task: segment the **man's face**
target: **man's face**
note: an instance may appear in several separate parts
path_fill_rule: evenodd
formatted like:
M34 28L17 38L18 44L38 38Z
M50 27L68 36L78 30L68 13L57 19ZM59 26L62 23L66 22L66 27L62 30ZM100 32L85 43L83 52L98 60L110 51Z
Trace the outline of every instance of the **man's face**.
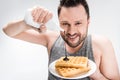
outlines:
M59 17L60 27L62 28L62 32L61 30L60 33L62 37L69 46L74 48L80 45L85 39L87 35L89 20L87 19L87 15L83 6L81 5L79 5L79 6L67 8L66 7L62 7Z

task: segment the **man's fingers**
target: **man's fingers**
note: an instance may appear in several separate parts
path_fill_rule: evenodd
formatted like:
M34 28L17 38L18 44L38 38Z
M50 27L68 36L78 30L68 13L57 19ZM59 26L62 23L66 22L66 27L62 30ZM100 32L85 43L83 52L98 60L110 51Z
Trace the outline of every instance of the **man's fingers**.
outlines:
M33 19L36 23L38 21L39 17L43 10L39 7L36 7L32 12Z
M52 13L48 11L48 10L38 6L36 8L35 6L32 10L32 14L33 18L34 21L40 23L44 23L44 24L49 20L52 18Z
M54 15L50 12L48 12L43 21L43 23L47 23L53 16Z
M40 14L41 15L43 11L44 10L40 10L38 9L36 14L35 18L34 18L36 22L38 22Z
M45 18L48 13L48 10L43 10L40 15L38 19L39 24L40 23L44 23Z

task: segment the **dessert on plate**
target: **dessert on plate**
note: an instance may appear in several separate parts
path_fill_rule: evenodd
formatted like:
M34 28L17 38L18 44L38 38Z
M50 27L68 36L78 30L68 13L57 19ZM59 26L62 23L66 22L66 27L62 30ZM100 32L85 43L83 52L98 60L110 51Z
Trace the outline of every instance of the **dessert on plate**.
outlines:
M83 56L69 56L68 59L70 60L66 61L65 62L64 57L62 57L56 61L55 66L55 68L59 75L63 76L64 77L71 77L84 74L88 72L90 69L89 63L88 62L88 58Z

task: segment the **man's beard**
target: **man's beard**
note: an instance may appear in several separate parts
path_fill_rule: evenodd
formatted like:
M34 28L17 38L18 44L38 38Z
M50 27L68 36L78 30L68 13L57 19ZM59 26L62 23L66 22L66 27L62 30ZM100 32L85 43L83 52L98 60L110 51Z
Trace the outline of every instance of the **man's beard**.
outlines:
M74 48L78 46L83 43L87 35L87 34L82 35L77 33L76 34L79 39L78 40L76 43L73 43L68 40L68 34L69 36L68 32L66 35L65 32L61 32L63 31L60 32L63 39L70 47Z

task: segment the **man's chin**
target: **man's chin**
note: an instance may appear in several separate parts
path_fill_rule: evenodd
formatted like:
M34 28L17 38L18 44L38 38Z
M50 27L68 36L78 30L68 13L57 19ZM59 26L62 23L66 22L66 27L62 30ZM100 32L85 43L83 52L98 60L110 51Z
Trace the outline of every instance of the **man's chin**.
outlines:
M73 48L78 47L78 46L83 44L84 40L80 41L79 41L75 43L71 42L67 42L68 45Z
M75 44L71 43L67 43L70 47L74 48L80 45L80 43L73 43Z

